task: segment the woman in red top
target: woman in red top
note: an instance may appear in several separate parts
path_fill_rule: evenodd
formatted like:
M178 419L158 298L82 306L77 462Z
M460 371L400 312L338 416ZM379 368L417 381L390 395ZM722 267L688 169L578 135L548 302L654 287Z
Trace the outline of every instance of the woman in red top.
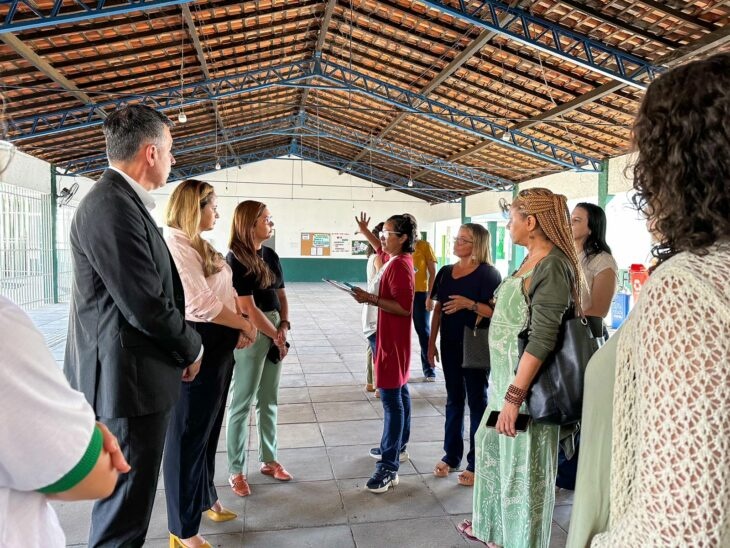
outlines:
M370 450L371 456L379 459L374 473L367 483L367 489L375 493L381 493L398 484L399 459L408 459L406 447L410 434L410 397L407 384L410 367L411 337L411 323L415 284L412 254L417 232L416 221L410 214L391 216L385 223L378 241L367 228L368 221L363 214L358 221L361 231L368 239L375 249L382 248L390 258L383 268L378 295L371 294L359 288L354 290L356 300L361 303L367 303L378 307L378 324L375 363L376 378L384 411L384 427L380 447Z

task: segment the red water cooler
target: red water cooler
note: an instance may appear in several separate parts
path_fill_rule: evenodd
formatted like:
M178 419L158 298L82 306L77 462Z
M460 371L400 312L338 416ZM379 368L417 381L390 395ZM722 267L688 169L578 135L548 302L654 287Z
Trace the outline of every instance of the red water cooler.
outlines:
M643 264L632 264L629 269L629 276L633 300L632 306L635 306L638 300L642 288L648 279L648 270Z

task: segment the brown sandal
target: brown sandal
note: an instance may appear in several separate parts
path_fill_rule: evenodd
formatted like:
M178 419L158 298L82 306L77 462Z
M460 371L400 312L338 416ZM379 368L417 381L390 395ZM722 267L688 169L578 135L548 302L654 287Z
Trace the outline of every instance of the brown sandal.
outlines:
M469 486L474 486L474 473L468 470L465 470L459 474L457 478L458 485Z

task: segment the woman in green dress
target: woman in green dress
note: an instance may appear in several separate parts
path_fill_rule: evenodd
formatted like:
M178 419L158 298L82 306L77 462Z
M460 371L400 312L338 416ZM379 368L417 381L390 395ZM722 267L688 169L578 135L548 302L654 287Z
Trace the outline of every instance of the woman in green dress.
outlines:
M542 363L556 345L561 319L573 300L580 301L579 285L580 269L573 242L565 196L554 194L549 189L533 188L521 192L509 208L508 230L514 243L527 247L528 253L520 268L502 283L496 293L496 305L490 325L489 341L491 366L488 405L476 435L476 463L472 522L466 520L457 527L468 538L479 540L491 547L518 548L547 548L549 544L554 498L559 430L558 426L530 423L526 432L518 434L514 429L518 413L528 413L524 400L528 390ZM529 339L522 356L518 356L518 335L529 323ZM492 410L499 412L496 428L486 428L486 422Z

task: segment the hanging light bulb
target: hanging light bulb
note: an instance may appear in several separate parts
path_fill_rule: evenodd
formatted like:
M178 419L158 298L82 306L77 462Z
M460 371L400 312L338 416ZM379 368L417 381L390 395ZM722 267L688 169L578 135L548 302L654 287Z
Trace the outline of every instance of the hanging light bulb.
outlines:
M221 166L222 167L219 160L217 160L215 166L215 170L221 170Z
M180 111L179 115L178 116L178 122L181 124L183 124L187 122L187 117L184 111Z
M409 178L408 183L407 181L407 186L409 187L413 187L414 185L414 184L413 180Z

